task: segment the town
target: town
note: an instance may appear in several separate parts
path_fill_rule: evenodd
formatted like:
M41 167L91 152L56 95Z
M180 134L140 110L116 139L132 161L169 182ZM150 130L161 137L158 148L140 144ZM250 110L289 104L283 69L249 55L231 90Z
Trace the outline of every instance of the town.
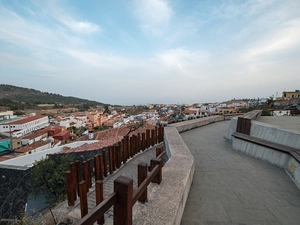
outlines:
M137 124L136 129L146 129L158 125L166 125L172 123L215 115L232 114L243 113L256 108L262 108L267 115L274 115L279 116L292 115L294 111L300 110L300 94L299 90L283 92L281 97L273 98L275 97L252 99L234 99L227 101L212 103L196 103L192 105L184 104L151 104L143 106L123 106L115 107L111 106L99 107L91 107L87 112L78 112L70 114L63 113L54 117L43 115L38 115L34 112L27 115L14 115L14 112L5 107L1 107L0 118L0 162L18 157L43 151L52 148L62 151L63 148L58 146L64 146L79 141L100 141L95 149L103 148L114 144L124 137L132 124Z

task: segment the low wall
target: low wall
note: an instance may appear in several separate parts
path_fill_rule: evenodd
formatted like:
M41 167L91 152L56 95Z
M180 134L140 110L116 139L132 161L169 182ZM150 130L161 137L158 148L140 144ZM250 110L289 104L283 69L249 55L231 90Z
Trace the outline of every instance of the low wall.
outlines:
M253 157L261 159L279 167L284 169L289 174L291 178L300 189L300 163L296 160L289 154L279 151L258 145L247 141L232 137L232 144L233 148ZM295 148L300 149L300 133L279 128L279 127L268 124L255 121L252 121L251 124L250 136L256 137L265 140L281 144ZM231 122L227 135L232 134L231 130L235 123L236 117Z
M190 120L182 122L171 124L168 125L168 127L175 127L179 133L189 130L199 127L207 125L211 123L222 121L226 118L223 116L211 116L209 117L205 117L203 118ZM228 116L227 118L229 118Z
M164 148L169 159L163 168L163 176L162 183L159 185L151 183L148 187L148 202L145 204L136 203L133 208L133 224L140 224L155 225L162 224L167 225L180 224L189 192L193 179L195 169L194 158L186 145L182 139L179 133L195 128L207 125L216 122L224 120L224 116L213 116L209 117L185 121L169 125L165 127Z

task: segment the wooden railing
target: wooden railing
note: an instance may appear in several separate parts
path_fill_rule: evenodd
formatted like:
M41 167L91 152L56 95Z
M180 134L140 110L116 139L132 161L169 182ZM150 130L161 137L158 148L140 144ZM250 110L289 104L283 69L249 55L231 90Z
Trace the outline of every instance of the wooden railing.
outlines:
M81 207L82 219L76 224L83 225L89 225L93 224L97 221L98 224L104 224L104 213L114 205L114 224L123 225L132 225L132 208L137 201L144 203L147 201L147 188L150 182L160 184L162 180L163 154L164 156L163 148L156 148L156 158L150 161L150 172L148 175L148 165L145 163L140 163L138 166L138 186L137 190L133 190L133 181L132 179L122 175L117 178L114 182L114 192L109 195L105 200L101 201L101 196L103 199L103 188L102 181L96 181L96 202L97 206L89 213L87 213L87 205L86 201L87 197L85 190L81 191L81 197L84 201L85 206ZM84 184L83 188L87 186Z
M238 117L237 126L236 132L237 132L249 135L250 134L251 124L251 120L256 118L261 115L262 111L263 110L254 110L252 111L247 113L243 115Z

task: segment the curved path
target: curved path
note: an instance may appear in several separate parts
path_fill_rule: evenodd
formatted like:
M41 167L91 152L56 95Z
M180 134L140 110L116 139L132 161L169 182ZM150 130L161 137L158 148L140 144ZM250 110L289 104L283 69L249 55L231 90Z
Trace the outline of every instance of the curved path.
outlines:
M231 142L223 138L229 125L229 121L216 123L189 131L185 132L181 134L183 139L189 148L195 159L195 171L193 182L182 219L181 225L214 225L269 224L275 225L279 224L294 225L300 225L300 191L285 172L284 170L262 161L251 157L232 149Z

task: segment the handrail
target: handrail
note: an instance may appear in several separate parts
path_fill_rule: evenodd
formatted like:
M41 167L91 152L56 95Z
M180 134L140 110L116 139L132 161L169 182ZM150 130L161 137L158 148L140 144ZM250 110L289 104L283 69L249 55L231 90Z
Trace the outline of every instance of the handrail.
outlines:
M163 159L164 154L165 156L165 151L163 152L158 156L156 157L162 159Z
M116 203L117 199L116 193L114 192L111 194L103 201L98 205L89 213L80 220L77 224L80 225L88 225L92 224L99 219L101 215L102 215L110 208Z
M133 194L132 201L132 207L136 202L139 198L140 198L143 193L147 188L147 187L157 174L158 174L159 170L159 165L156 165L152 171L151 171L147 177L138 188L138 189L135 190Z

